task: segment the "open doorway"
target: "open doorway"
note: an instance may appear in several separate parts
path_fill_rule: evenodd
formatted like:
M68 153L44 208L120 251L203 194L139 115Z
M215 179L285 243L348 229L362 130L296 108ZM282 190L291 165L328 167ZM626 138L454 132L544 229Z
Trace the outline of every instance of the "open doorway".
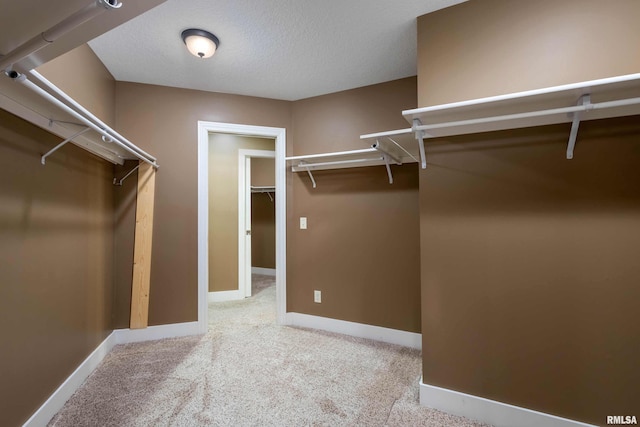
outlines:
M261 158L275 158L275 142L273 138L268 138L212 132L209 136L209 191L209 225L208 230L209 262L209 302L220 302L243 299L251 296L251 251L252 245L251 206L252 164ZM270 184L275 187L275 174L272 168Z
M210 232L209 226L210 218L209 208L211 195L209 189L210 184L209 167L210 158L209 153L211 135L217 134L223 137L237 136L265 138L271 140L271 150L259 150L272 152L275 144L275 192L279 195L274 200L276 222L275 227L276 302L277 320L280 324L286 324L286 278L285 273L286 217L285 213L286 197L284 193L285 183L285 129L245 125L239 125L211 122L198 122L198 321L199 327L203 332L207 330L207 312L209 297L210 274L215 274L210 265L211 256L209 248ZM239 255L240 247L240 223L237 219L238 225L231 233L235 235ZM236 185L227 185L239 194L240 179ZM239 283L240 271L239 264L234 262ZM241 292L239 286L234 290L239 297ZM233 163L239 166L239 156ZM246 193L251 194L250 187ZM246 149L257 149L261 147Z
M275 229L275 200L276 196L275 185L275 151L238 149L238 215L238 236L239 240L238 247L238 287L241 297L250 297L253 292L253 282L252 278L254 274L276 276L275 249L276 234Z

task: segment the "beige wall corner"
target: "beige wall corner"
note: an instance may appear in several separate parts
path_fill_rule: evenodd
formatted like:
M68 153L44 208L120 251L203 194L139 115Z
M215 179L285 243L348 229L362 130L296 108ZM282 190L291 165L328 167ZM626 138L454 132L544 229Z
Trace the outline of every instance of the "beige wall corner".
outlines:
M290 185L287 242L287 307L290 311L412 332L420 332L420 264L418 192L418 170L415 164L393 166L394 184L390 186L384 167L367 167L313 172L318 186L313 189L307 174L290 173ZM293 155L299 155L367 148L366 142L360 140L359 135L374 132L408 127L400 112L416 106L416 78L408 78L294 102ZM314 290L322 291L322 304L313 303ZM308 218L308 229L300 230L299 217Z

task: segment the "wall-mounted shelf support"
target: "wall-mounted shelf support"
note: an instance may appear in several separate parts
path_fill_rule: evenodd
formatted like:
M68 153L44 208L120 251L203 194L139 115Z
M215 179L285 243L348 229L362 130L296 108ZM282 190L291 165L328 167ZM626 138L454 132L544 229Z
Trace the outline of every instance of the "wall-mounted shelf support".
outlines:
M116 180L118 179L114 177L113 181L113 185L120 186L122 186L124 181L131 175L140 167L140 163L137 165L122 178L120 180Z
M409 156L414 157L409 153L395 141L389 137L386 138L393 144L388 143L384 140L380 141L378 138L372 147L381 153L384 160L390 184L393 184L393 179L392 172L390 167L390 163L391 159L396 165L402 165L402 151L406 152Z
M389 180L389 184L393 184L393 178L389 162L389 156L385 154L383 157L385 161L385 164Z
M413 119L413 127L417 141L418 141L421 166L422 169L426 169L426 156L424 144L424 138L427 134L422 130L417 128L422 125L421 121L418 119Z
M305 165L308 174L312 182L313 189L314 188L316 188L316 182L310 169L309 166L305 164L304 167ZM302 163L301 164L302 166Z
M44 165L46 164L46 158L61 148L69 142L70 142L77 137L91 130L91 128L87 127L83 129L82 129L63 141L52 149L43 155L41 157L41 164Z
M409 152L401 145L389 136L394 135L402 135L411 133L411 129L404 129L399 131L386 132L379 134L364 135L359 138L364 139L377 138L370 148L356 150L288 157L285 159L288 161L297 161L297 164L292 165L292 172L307 172L312 182L313 188L316 188L316 182L311 171L319 170L385 165L390 184L394 183L390 164L402 165L405 162L417 161L416 157ZM325 159L334 159L336 160L318 161Z
M566 156L567 159L573 159L573 154L575 146L578 131L582 115L582 112L575 112L572 116L572 125L568 142ZM590 95L582 95L578 101L577 105L581 105L586 107L592 105L590 101Z

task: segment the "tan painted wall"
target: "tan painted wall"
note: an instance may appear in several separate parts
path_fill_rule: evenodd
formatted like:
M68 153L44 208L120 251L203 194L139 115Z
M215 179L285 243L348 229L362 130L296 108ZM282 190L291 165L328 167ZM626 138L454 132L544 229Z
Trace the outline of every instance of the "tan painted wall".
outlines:
M238 149L266 150L273 151L275 147L275 141L270 139L246 137L226 134L210 134L209 139L209 291L225 291L238 289Z
M418 170L415 164L393 168L395 182L390 186L384 167L373 167L314 172L317 188L313 189L307 174L293 174L290 180L291 190L288 215L287 268L288 311L298 312L416 332L420 331L420 275L419 252ZM416 81L414 77L295 102L293 107L294 141L293 154L297 155L365 148L365 143L358 138L360 134L406 127L407 123L400 114L401 110L416 107ZM299 219L302 215L308 217L308 230L299 230ZM313 303L313 290L322 290L322 304Z
M416 106L416 79L410 78L384 84L296 102L289 102L120 82L116 83L116 124L120 132L157 157L161 166L157 176L150 310L150 325L197 320L197 151L197 120L270 126L287 128L287 155L364 147L358 134L407 126L398 111ZM323 173L318 192L309 192L307 179L296 174L288 176L288 244L287 274L288 310L413 331L420 330L419 293L419 256L417 171L412 165L396 168L396 185L388 185L384 168L360 169L350 174L345 172ZM299 216L303 213L309 216L311 228L303 239L296 229ZM384 266L372 261L388 248L392 260ZM322 305L312 304L312 289L324 291ZM343 227L338 225L345 220L344 212L352 210ZM323 259L323 264L312 263L314 258ZM311 267L314 279L308 280Z
M115 121L115 81L113 77L87 44L85 44L39 67L37 71L69 95L108 125L113 126Z
M108 125L115 127L116 81L88 45L85 44L39 67L38 71ZM114 328L128 328L130 315L135 219L137 171L124 181L123 186L113 187L114 201L114 273L113 312ZM137 162L126 162L125 166L114 166L114 176L123 177ZM138 141L132 141L135 145Z
M46 167L40 164L40 156L61 141L55 136L0 110L0 349L0 412L3 426L20 426L106 337L111 331L111 320L113 269L113 167L71 144L66 146L47 159Z
M156 193L154 219L153 253L150 296L150 325L195 321L197 317L197 120L232 123L239 123L288 128L290 133L291 121L291 102L272 100L121 82L116 82L116 125L120 133L155 156L161 166L156 177Z
M59 143L60 139L13 116L0 110L0 248L0 273L2 284L0 288L0 335L2 339L0 357L0 412L5 425L21 425L106 337L113 329L112 320L114 267L113 166L70 144L59 150L47 160L46 167L40 164L40 155ZM107 122L113 123L115 104L115 82L88 47L83 46L40 68L40 72Z
M420 176L422 257L423 373L425 383L602 426L608 415L637 412L637 396L640 323L636 320L640 270L636 252L640 245L640 194L636 185L640 177L638 165L640 117L582 123L575 159L565 160L567 126L451 138L429 152L430 168Z
M114 277L113 316L113 325L114 329L123 328L129 328L130 323L133 269L133 261L135 237L135 224L137 193L137 179L138 175L137 170L125 180L122 186L114 186L114 197ZM114 177L122 178L137 165L139 161L126 161L124 165L114 167Z
M275 255L276 235L275 200L276 194L271 192L271 198L266 193L256 193L252 195L252 266L257 267L275 269L276 267ZM251 175L252 185L257 186L275 186L275 160L267 158L253 158L251 162Z
M637 189L640 117L582 123L574 160L565 160L569 125L449 138L428 143L429 168L420 174L423 359L423 371L425 383L602 426L608 415L638 412L637 394L640 326L635 317L640 269L634 248L640 247L640 194ZM640 59L628 52L637 51L639 2L632 2L569 1L518 2L491 0L473 1L419 18L419 102L422 106L640 71Z
M528 2L507 0L472 0L467 2L422 16L418 20L418 103L420 107L438 104L633 73L640 72L640 55L632 54L638 51L640 2L633 0L617 0L613 3L599 0L541 0Z
M269 158L252 158L251 163L251 185L258 186L275 186L275 159Z

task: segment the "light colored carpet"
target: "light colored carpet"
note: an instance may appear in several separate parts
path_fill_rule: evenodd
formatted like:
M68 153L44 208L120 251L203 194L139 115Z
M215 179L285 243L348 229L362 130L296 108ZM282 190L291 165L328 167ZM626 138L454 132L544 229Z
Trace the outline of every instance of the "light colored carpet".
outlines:
M254 296L246 300L211 304L209 309L210 331L204 336L180 338L116 346L96 370L51 421L50 426L350 426L482 426L469 420L421 407L418 403L418 384L421 368L420 352L411 349L319 331L279 326L275 324L275 287L272 277L255 275L254 280Z

